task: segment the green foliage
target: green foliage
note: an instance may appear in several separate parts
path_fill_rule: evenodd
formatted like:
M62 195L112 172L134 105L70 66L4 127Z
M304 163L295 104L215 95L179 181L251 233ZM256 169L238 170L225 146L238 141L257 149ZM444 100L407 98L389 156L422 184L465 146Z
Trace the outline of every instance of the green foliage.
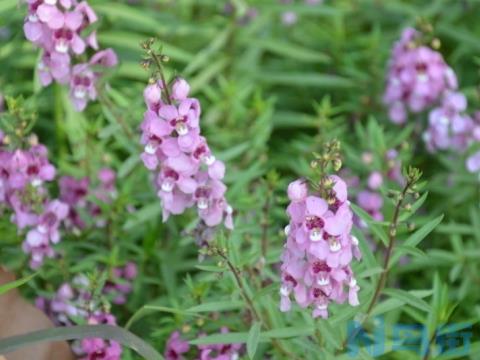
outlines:
M421 139L421 130L427 122L427 113L412 116L402 129L390 123L382 101L385 71L391 46L403 28L422 20L433 24L433 36L441 41L441 52L457 74L473 111L480 105L478 90L479 6L478 1L436 0L328 0L314 8L299 1L285 5L273 0L235 0L236 10L231 16L224 13L224 0L89 1L100 16L99 40L102 47L113 47L120 57L120 66L107 77L105 91L82 113L76 113L69 102L67 89L58 85L41 88L34 70L39 54L24 38L22 29L25 6L17 7L17 0L1 0L0 5L0 93L15 99L26 98L20 109L35 110L36 118L27 124L49 148L51 161L57 166L59 174L93 178L98 169L108 165L118 171L118 199L106 208L111 226L79 235L69 233L58 246L63 260L50 260L32 277L20 246L22 239L0 206L0 263L26 277L0 288L0 292L23 284L22 293L30 299L52 293L62 282L71 280L77 273L91 273L99 267L107 272L129 260L137 263L140 271L126 306L111 306L120 326L129 329L162 353L170 333L178 329L190 344L245 343L244 359L349 359L347 325L355 318L373 335L378 315L385 321L385 351L373 356L366 345L360 349L358 359L417 359L419 351L433 359L455 358L441 353L431 341L443 324L462 324L475 333L467 359L476 359L480 350L479 335L480 193L478 178L464 171L464 158L446 153L428 154ZM235 210L235 231L217 233L214 242L229 260L211 253L202 263L191 232L195 226L191 213L161 223L161 207L146 170L139 159L139 126L145 108L141 94L151 74L139 66L142 56L141 42L154 37L170 61L164 64L167 80L177 75L187 77L202 105L202 130L216 156L226 163L227 198ZM298 177L315 177L310 167L311 153L322 151L322 145L337 138L340 143L344 176L359 176L361 185L349 189L353 212L368 226L354 228L364 259L354 267L360 289L360 306L332 305L329 320L313 320L308 310L297 307L285 314L278 310L279 273L277 264L283 247L287 184ZM422 181L405 198L399 213L389 265L384 267L384 257L392 236L392 223L401 186L387 178L380 190L384 199L383 220L377 221L353 202L371 170L389 171L388 149L395 149L404 168L411 164L423 172ZM402 340L391 330L396 324L426 323L426 333L415 350L393 350ZM281 14L288 9L297 12L300 21L292 27L282 26ZM257 8L258 16L246 24L243 17L251 5ZM11 112L1 116L2 130L13 125ZM374 302L376 285L386 272L385 284ZM361 157L371 153L372 161L367 165ZM232 269L238 272L243 288L239 286ZM418 170L406 174L418 180ZM221 326L227 326L231 333L220 333ZM8 109L19 109L8 99ZM136 358L131 352L125 358Z

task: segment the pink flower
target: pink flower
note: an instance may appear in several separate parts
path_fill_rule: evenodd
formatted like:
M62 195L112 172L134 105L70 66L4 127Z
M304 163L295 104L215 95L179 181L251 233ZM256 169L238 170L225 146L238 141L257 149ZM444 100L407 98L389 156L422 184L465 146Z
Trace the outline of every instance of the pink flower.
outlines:
M28 0L28 15L25 20L24 31L26 38L34 44L42 49L42 58L38 65L38 70L41 84L46 87L54 80L62 84L70 83L71 89L71 95L75 108L80 111L84 109L88 100L96 99L95 80L102 75L96 67L101 66L105 68L114 66L119 62L112 49L102 50L93 55L89 63L83 63L72 66L76 56L83 54L88 46L98 51L98 45L96 37L96 31L91 31L85 36L86 30L90 25L98 20L96 14L86 1L80 2L69 0ZM96 66L95 70L90 70L87 66ZM79 79L80 73L84 73L80 82Z
M427 145L427 149L431 152L435 152L439 150L445 150L449 149L462 152L465 151L472 140L471 138L475 125L472 119L463 113L466 109L467 105L466 99L463 94L456 92L445 92L441 106L433 109L429 114L429 126L423 135L423 138Z
M480 150L469 157L468 158L466 162L466 166L468 171L472 173L480 172Z
M93 72L87 64L77 64L72 69L72 75L70 83L70 96L74 105L75 109L78 111L83 111L87 104L88 100L96 100L97 94L95 87L95 77Z
M359 206L369 214L374 220L379 221L383 221L383 216L381 210L383 206L383 199L380 194L365 190L360 192L357 196L357 201ZM367 225L362 223L362 227Z
M293 202L301 202L305 200L307 196L308 192L307 182L304 180L297 180L293 182L288 186L288 195L289 199Z
M238 360L242 344L210 344L208 345L199 345L200 355L199 360ZM225 334L229 332L228 327L221 327L221 333Z
M233 229L232 209L225 199L226 187L222 181L225 175L225 165L213 155L205 138L201 136L199 123L201 110L198 100L188 97L190 86L184 79L177 78L172 86L170 99L163 98L167 93L158 82L148 85L144 91L144 97L147 107L141 127L142 133L141 142L144 147L141 158L146 168L154 172L158 195L162 202L163 220L167 220L171 214L177 215L183 213L187 209L196 205L198 215L207 226L214 227L223 222L228 229Z
M390 58L384 101L389 108L389 116L393 123L405 123L409 111L417 113L436 103L442 94L448 90L456 90L457 82L454 72L445 62L441 54L426 46L418 45L421 34L412 28L406 28L403 32L400 40L394 46Z
M375 190L379 189L383 183L383 177L381 173L377 171L373 171L369 176L367 181L370 189Z
M313 317L328 317L328 307L331 302L343 303L347 298L352 306L358 305L357 293L359 288L356 284L350 265L353 256L359 259L361 255L358 246L358 240L350 234L353 223L353 218L347 198L347 187L344 181L337 176L330 176L333 185L327 200L315 194L308 195L307 181L298 180L290 184L288 191L291 202L287 209L287 213L290 218L290 223L285 229L287 240L282 257L282 277L280 311L289 311L291 307L291 294L300 307L313 307ZM344 292L347 287L349 292Z
M164 354L166 360L182 360L185 358L181 355L188 352L190 347L188 341L182 340L179 332L176 331L172 333L167 342Z

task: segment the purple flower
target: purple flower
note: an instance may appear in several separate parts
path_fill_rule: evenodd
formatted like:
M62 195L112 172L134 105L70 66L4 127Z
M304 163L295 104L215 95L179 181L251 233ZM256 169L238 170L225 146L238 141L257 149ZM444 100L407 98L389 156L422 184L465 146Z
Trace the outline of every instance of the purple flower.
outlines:
M466 164L467 170L472 173L480 172L480 151L478 151L472 155L467 159Z
M409 111L417 113L436 103L442 94L448 90L455 90L457 86L457 80L453 71L445 62L441 54L426 46L419 45L421 34L412 28L406 28L403 32L400 40L394 46L390 58L384 101L389 108L389 115L392 122L399 123L405 123Z
M365 190L360 192L357 196L357 201L359 206L369 214L374 220L379 221L383 221L383 215L381 211L383 204L383 199L381 195L375 192ZM367 227L367 225L362 223L362 226Z
M242 346L241 344L209 344L207 345L199 345L200 355L199 360L237 360ZM228 327L221 327L221 333L224 334L229 332ZM204 336L203 334L200 336Z
M172 333L167 342L164 354L166 360L182 360L185 358L181 355L188 352L190 347L188 341L182 340L179 332L176 331Z
M373 171L369 176L367 181L368 183L369 188L373 190L378 190L376 189L380 188L383 183L383 177L381 173L377 171Z
M327 199L314 194L305 194L303 186L307 183L303 180L298 180L290 184L288 193L291 202L287 209L287 213L290 219L290 223L285 229L287 240L282 257L281 276L282 280L280 310L289 311L291 307L291 294L300 307L313 307L313 317L328 317L328 307L331 302L343 303L347 298L352 306L358 305L356 294L359 289L349 265L353 256L359 259L361 255L358 246L358 240L350 234L353 223L352 213L347 198L347 187L344 181L337 176L329 176L332 186ZM344 292L346 286L349 292Z
M439 150L445 150L449 149L462 152L466 150L471 141L471 137L474 130L474 122L469 116L463 113L466 109L467 103L465 96L461 93L457 92L447 92L444 96L441 105L429 112L429 125L423 136L424 141L426 142L427 148L430 152L435 152Z
M98 20L97 16L93 10L86 1L80 2L69 0L28 0L28 15L25 19L24 32L27 39L42 49L42 58L38 65L38 70L41 84L46 87L54 80L62 84L70 83L71 97L76 109L80 111L84 109L88 100L96 99L95 80L102 75L98 66L105 68L115 66L118 62L117 56L111 48L100 51L93 55L89 63L81 63L72 66L77 56L85 53L87 46L98 51L96 31L85 31L90 25ZM94 70L90 70L89 66L95 66Z
M79 360L120 360L122 352L121 346L118 342L110 340L106 340L99 338L89 338L81 340L81 346L85 356ZM116 325L115 319L112 314L103 313L99 313L89 317L88 322L89 324L94 325L101 324Z
M181 214L187 209L196 205L198 215L208 226L213 227L223 222L228 229L233 228L232 210L225 198L226 187L222 181L225 175L225 165L213 155L204 137L200 135L200 127L199 123L201 111L198 99L189 98L190 85L183 79L177 78L172 85L170 99L162 99L167 93L158 82L148 85L144 91L144 97L147 107L141 127L142 132L141 141L144 148L141 158L146 168L154 172L158 195L162 202L163 220L167 220L171 214Z
M70 82L70 96L74 105L75 109L78 111L83 111L85 108L88 100L96 100L97 94L95 87L95 77L93 72L90 68L88 64L77 64L72 69L72 74Z

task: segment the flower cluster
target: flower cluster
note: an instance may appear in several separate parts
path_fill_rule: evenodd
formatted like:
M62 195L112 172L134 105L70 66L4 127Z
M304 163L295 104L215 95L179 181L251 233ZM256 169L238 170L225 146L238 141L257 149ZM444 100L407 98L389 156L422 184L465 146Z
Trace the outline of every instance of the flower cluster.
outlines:
M98 187L91 189L89 177L84 177L79 179L69 176L64 176L59 179L60 195L60 199L64 202L69 205L70 209L68 216L65 222L67 227L75 231L79 230L83 230L86 226L85 222L80 215L82 211L88 213L95 221L95 226L102 227L105 225L105 219L103 218L101 209L97 203L88 199L89 196L103 203L108 204L116 197L117 193L115 185L116 175L112 169L108 168L102 168L98 173L97 177L99 181Z
M200 105L197 99L188 97L190 86L185 80L179 78L174 81L170 92L162 87L162 83L155 83L148 86L144 93L145 101L148 108L144 115L144 120L141 126L142 134L141 141L144 146L144 150L141 157L145 166L154 173L159 196L162 202L164 222L172 214L182 214L186 209L196 205L199 216L207 225L213 227L223 222L227 228L233 229L232 210L225 198L226 187L222 181L225 173L225 167L222 161L215 158L210 149L205 138L200 133Z
M282 257L281 273L282 285L280 290L281 298L280 311L289 311L291 307L291 298L292 293L297 303L302 307L313 306L313 317L328 317L328 307L331 302L342 303L347 299L351 306L359 305L357 294L359 287L350 266L352 257L360 259L361 255L358 246L358 240L350 234L353 223L353 217L347 197L347 185L341 178L335 175L327 176L322 182L326 195L322 197L310 192L306 181L301 179L292 182L288 188L288 196L291 201L286 211L291 221L285 230L287 240Z
M164 356L166 360L180 360L184 359L183 354L188 352L190 348L188 341L182 339L179 331L174 331L170 336L167 342L165 347Z
M242 345L243 344L236 343L232 344L216 344L200 345L198 346L200 353L199 360L235 360L239 358ZM229 332L229 330L226 326L221 328L221 333L224 334ZM207 335L205 334L201 334L200 337Z
M26 231L26 238L23 244L23 251L30 255L30 265L34 270L41 265L46 257L52 257L56 254L51 245L58 243L61 238L59 230L68 213L68 205L57 199L51 199L44 183L54 180L56 172L55 168L48 160L48 152L46 147L40 144L31 145L28 149L18 149L11 151L2 145L4 138L3 133L0 137L0 206L4 206L13 212L11 219L21 232Z
M207 345L198 345L198 354L196 359L201 360L235 360L239 358L242 347L242 344L209 344ZM176 331L170 335L165 348L164 355L166 360L181 360L186 358L182 355L190 351L189 343L181 338L180 332ZM221 333L224 334L229 332L227 327L221 327ZM203 332L200 337L207 336Z
M427 147L430 152L435 152L439 150L445 150L449 149L461 152L465 151L471 142L473 132L476 126L472 118L464 113L467 107L467 101L465 96L459 92L446 92L443 97L442 102L439 107L432 109L429 114L429 122L427 130L424 132L423 137Z
M98 51L99 49L95 31L89 31L90 25L98 20L94 11L86 1L79 2L75 0L28 0L28 13L24 25L24 32L27 39L42 49L42 55L38 67L40 81L43 86L47 86L54 80L62 84L70 84L70 96L75 108L79 111L83 110L89 100L96 100L96 92L95 83L101 75L98 71L98 67L114 67L118 61L116 55L112 49ZM89 47L97 51L88 62L73 64L72 58L84 54Z
M454 90L458 87L455 73L446 63L440 53L420 43L421 34L412 28L406 28L403 32L400 40L396 42L393 48L389 65L386 89L384 96L384 102L389 108L389 115L392 122L401 123L406 122L408 110L414 113L420 112L435 104L446 90Z
M52 321L58 326L71 326L81 320L88 324L105 324L116 325L116 318L103 306L101 301L93 296L93 287L90 280L85 275L77 275L71 283L65 283L61 285L52 299L41 297L36 298L36 306L47 314ZM121 358L121 347L117 342L105 340L98 338L90 338L73 345L74 352L82 359L89 360L93 359L116 360ZM131 291L131 282L136 276L137 271L136 265L132 263L128 263L122 268L116 268L112 270L113 278L107 281L100 292L107 296L113 296L113 302L119 304L123 304L126 300L125 296Z
M112 303L119 305L126 303L126 297L132 290L133 281L137 275L137 267L135 263L129 262L123 267L117 267L113 269L112 274L112 280L108 280L105 284L103 291L103 293L111 298Z
M86 338L81 341L81 355L80 360L121 360L122 349L119 343L115 341L98 338ZM105 325L116 325L116 320L114 316L108 313L99 312L92 315L87 319L87 323L91 325L96 325L100 324Z

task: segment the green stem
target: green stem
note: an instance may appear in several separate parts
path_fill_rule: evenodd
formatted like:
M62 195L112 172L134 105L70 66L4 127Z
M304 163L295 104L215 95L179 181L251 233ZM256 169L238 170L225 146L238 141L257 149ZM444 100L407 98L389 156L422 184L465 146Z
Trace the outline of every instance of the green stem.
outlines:
M400 211L408 191L413 184L412 182L407 182L402 191L397 201L391 223L390 223L388 247L385 255L383 269L376 287L372 298L367 309L366 314L361 323L346 339L342 345L342 349L345 349L350 340L352 340L357 335L361 328L361 327L367 320L370 316L373 309L379 298L387 280L390 261L394 246L398 226Z
M157 54L152 50L151 52L152 58L153 58L158 69L163 87L163 89L165 92L166 96L166 100L169 105L172 105L172 103L169 91L165 77L164 72L163 66L161 60L159 59Z

